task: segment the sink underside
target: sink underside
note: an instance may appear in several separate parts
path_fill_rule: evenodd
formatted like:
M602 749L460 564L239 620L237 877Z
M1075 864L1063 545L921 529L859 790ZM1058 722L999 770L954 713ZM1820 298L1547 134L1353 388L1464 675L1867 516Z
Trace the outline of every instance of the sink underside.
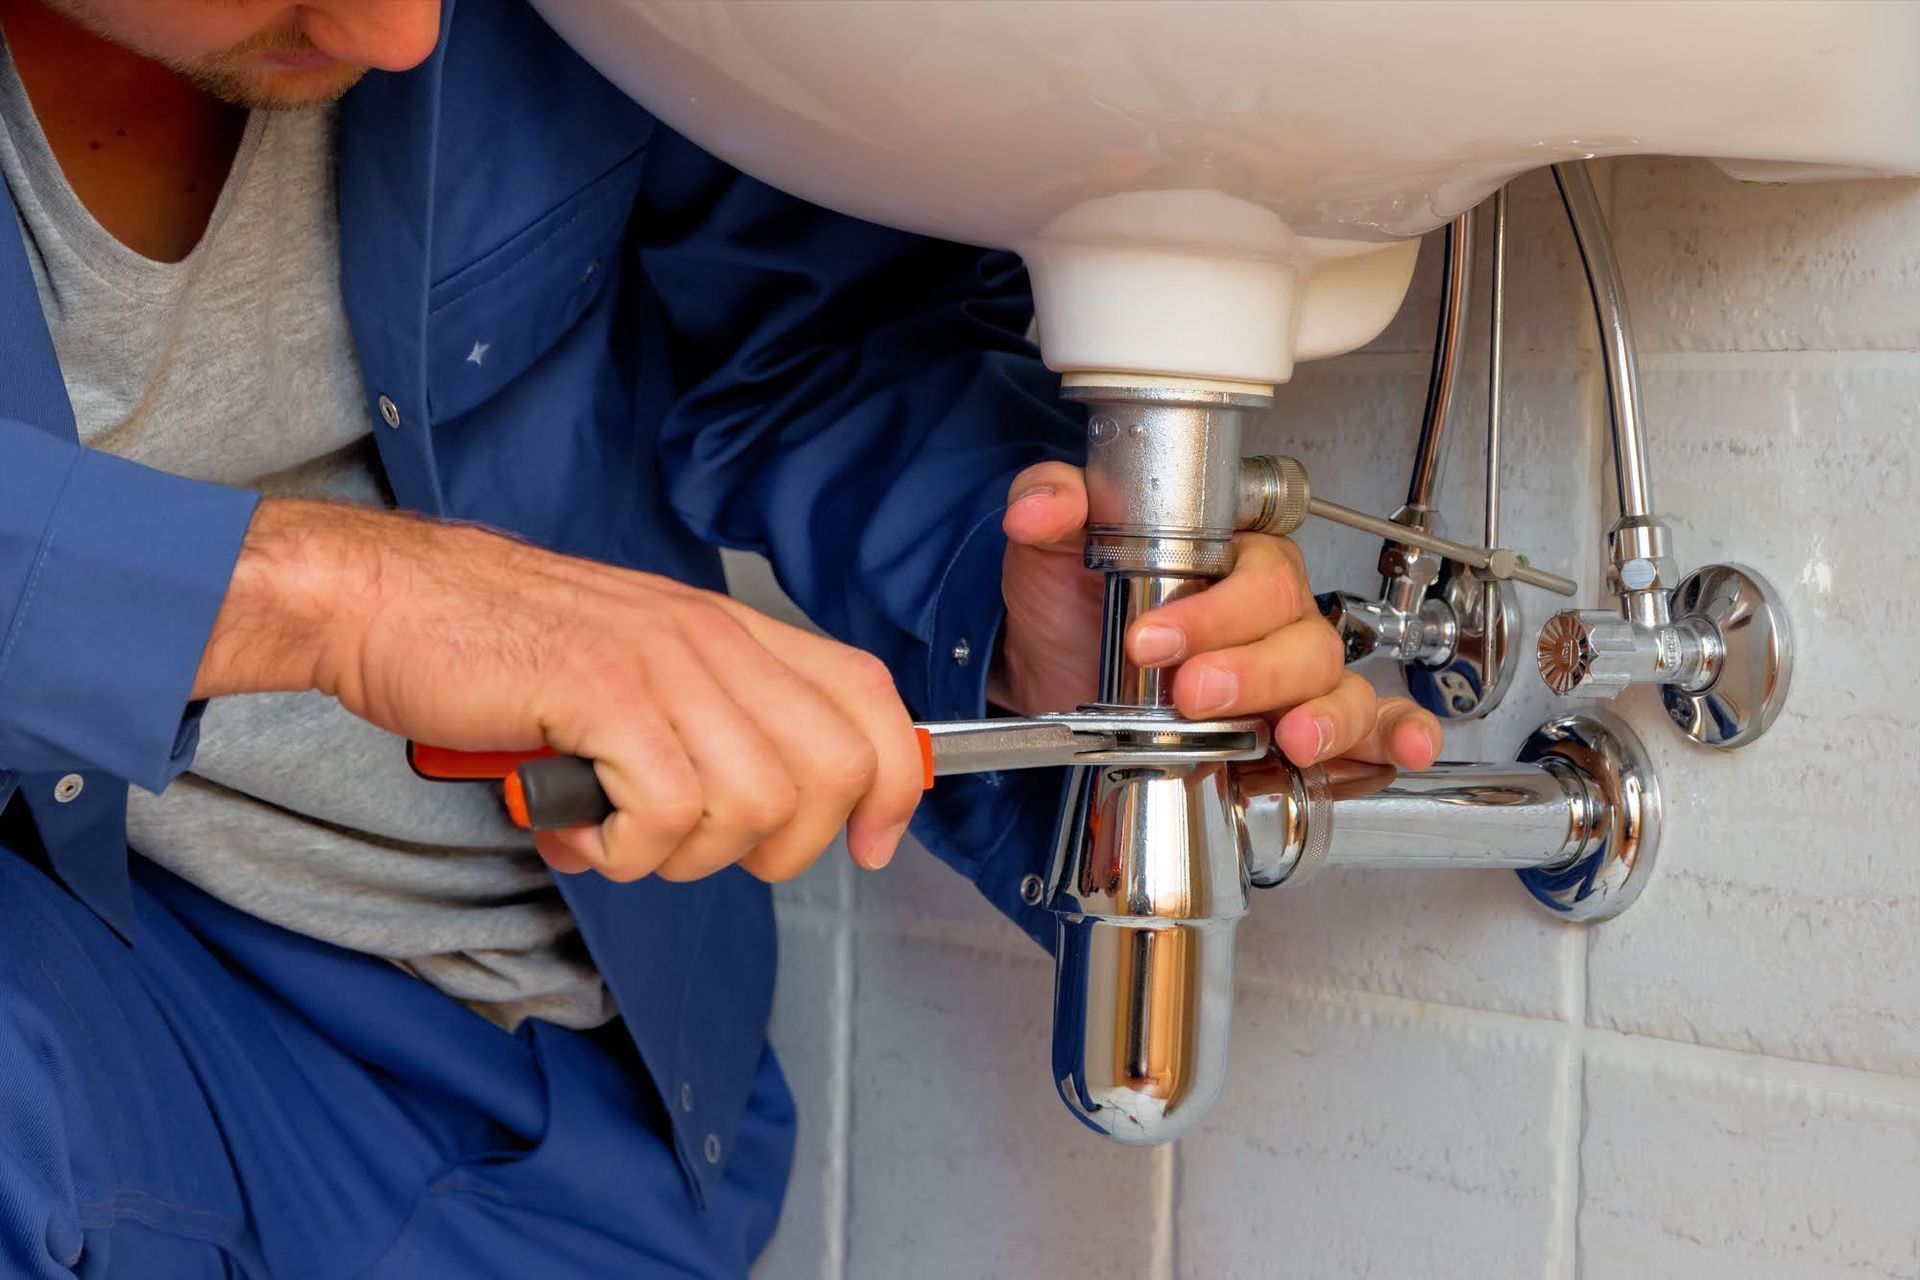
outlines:
M1521 172L1569 158L1644 153L1713 156L1737 176L1768 180L1920 172L1920 4L1446 0L1084 0L535 0L551 21L597 66L675 128L755 175L823 205L928 234L1021 251L1033 269L1049 363L1065 371L1122 369L1266 384L1285 379L1294 360L1361 346L1393 315L1412 269L1409 244Z

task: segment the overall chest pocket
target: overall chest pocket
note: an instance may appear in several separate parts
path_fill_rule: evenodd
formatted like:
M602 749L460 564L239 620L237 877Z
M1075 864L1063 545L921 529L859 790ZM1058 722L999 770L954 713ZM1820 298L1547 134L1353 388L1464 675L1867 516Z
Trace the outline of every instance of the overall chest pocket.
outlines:
M427 383L429 410L434 422L450 422L493 397L547 353L590 307L621 269L619 258L637 194L646 151L643 146L494 249L434 285L429 292Z

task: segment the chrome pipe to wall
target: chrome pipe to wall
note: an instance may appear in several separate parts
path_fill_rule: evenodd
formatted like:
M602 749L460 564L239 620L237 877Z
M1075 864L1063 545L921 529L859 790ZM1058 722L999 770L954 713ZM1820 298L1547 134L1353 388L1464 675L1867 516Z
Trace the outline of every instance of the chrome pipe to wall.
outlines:
M1406 504L1392 516L1392 521L1429 534L1438 532L1433 501L1444 459L1445 433L1461 362L1462 338L1470 300L1476 213L1470 209L1457 216L1445 229L1440 305L1429 382ZM1431 586L1440 576L1444 557L1389 535L1378 562L1383 579L1382 598L1397 614L1416 613Z
M1384 584L1378 601L1333 591L1318 598L1320 610L1340 635L1348 664L1380 656L1401 663L1411 696L1443 720L1484 717L1500 703L1516 666L1519 613L1508 578L1574 594L1572 581L1526 567L1516 556L1501 570L1492 570L1488 562L1420 543L1414 531L1431 538L1439 522L1432 501L1441 464L1445 426L1459 372L1472 269L1477 210L1456 217L1446 230L1441 302L1427 396L1407 503L1387 521L1372 521L1385 539L1379 562ZM1497 521L1506 195L1503 188L1494 199L1494 305L1491 317L1487 472L1489 529L1497 535ZM1364 524L1349 513L1344 522Z
M1607 388L1618 501L1622 518L1650 518L1653 511L1645 440L1636 347L1625 293L1605 219L1585 161L1570 161L1551 166L1586 273L1599 332Z
M1325 867L1376 869L1416 867L1506 868L1515 869L1563 865L1580 857L1593 837L1594 800L1584 779L1573 769L1556 766L1442 763L1418 774L1391 775L1383 769L1378 775L1331 783L1330 818L1335 834L1324 862Z
M1557 885L1594 850L1651 850L1639 836L1620 840L1618 788L1572 758L1515 766L1449 766L1404 780L1381 774L1330 781L1324 770L1297 770L1274 753L1252 767L1209 761L1071 769L1044 900L1057 920L1052 1070L1059 1097L1089 1128L1124 1144L1170 1142L1199 1122L1224 1086L1233 1007L1233 947L1252 884L1298 884L1324 865L1527 866ZM1163 714L1170 740L1181 732L1164 676L1132 665L1124 653L1125 631L1147 609L1197 590L1230 567L1232 530L1250 511L1288 506L1288 494L1245 491L1238 455L1243 415L1265 406L1153 389L1131 398L1123 388L1075 389L1091 403L1087 565L1107 573L1101 682L1104 707ZM1579 919L1594 883L1627 885L1625 873L1600 868L1535 897L1566 893Z
M1506 245L1509 193L1503 185L1493 197L1488 349L1488 387L1485 456L1486 467L1483 529L1485 546L1499 547L1503 392L1504 388L1504 346Z
M1276 755L1256 765L1235 767L1234 803L1252 884L1264 887L1297 886L1322 869L1514 868L1537 901L1564 918L1587 921L1611 918L1634 899L1652 871L1660 831L1661 805L1657 780L1642 746L1625 726L1605 716L1569 715L1548 722L1530 738L1515 764L1441 764L1419 774L1397 774L1387 767L1343 765L1299 771Z
M1667 525L1652 513L1637 359L1628 306L1606 224L1584 161L1552 166L1585 268L1600 336L1608 394L1609 425L1620 514L1608 533L1607 585L1617 604L1613 610L1567 610L1549 617L1539 636L1535 656L1542 678L1557 693L1608 699L1636 684L1660 685L1670 720L1697 743L1724 748L1740 747L1764 733L1783 707L1791 669L1792 635L1778 593L1761 574L1738 564L1713 564L1681 577Z
M1552 720L1533 735L1514 764L1444 764L1417 775L1365 764L1298 769L1276 753L1254 764L1078 769L1062 825L1050 902L1058 921L1052 1072L1060 1095L1076 1117L1123 1144L1146 1145L1176 1139L1203 1116L1224 1084L1231 1021L1234 937L1252 885L1287 888L1309 881L1321 868L1514 868L1536 901L1566 920L1595 921L1615 916L1636 898L1653 869L1662 819L1659 787L1646 756L1629 729L1604 717L1575 715Z
M1493 197L1489 317L1483 540L1487 546L1499 546L1504 376L1505 282L1509 190L1503 185ZM1496 705L1511 679L1516 647L1495 620L1503 620L1502 591L1494 581L1482 583L1481 618L1486 624L1488 660L1496 690L1485 706L1475 708L1482 717Z
M1442 302L1438 316L1428 390L1407 499L1408 506L1431 507L1443 460L1444 435L1457 378L1472 281L1476 211L1470 209L1457 216L1446 228L1441 282Z

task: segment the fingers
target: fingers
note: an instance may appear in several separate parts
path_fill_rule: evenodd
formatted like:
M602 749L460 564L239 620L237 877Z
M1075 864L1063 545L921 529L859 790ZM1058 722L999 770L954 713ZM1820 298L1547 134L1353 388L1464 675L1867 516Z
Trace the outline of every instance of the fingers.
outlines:
M848 849L857 863L877 870L891 859L921 798L924 776L919 742L911 720L884 664L871 655L849 650L857 659L842 681L836 681L830 688L841 710L878 748L872 757L873 769L869 787L847 818Z
M911 719L884 664L872 655L770 618L729 600L720 602L767 654L778 655L794 676L811 688L810 711L793 719L789 749L797 776L808 779L802 790L834 798L846 827L849 851L857 863L872 870L885 865L893 855L920 800L923 778L919 744ZM772 851L748 869L774 877L798 873L791 861L793 849ZM852 737L827 740L812 733L813 724L829 721L850 727ZM829 829L807 861L829 842L835 830Z
M1290 540L1262 535L1242 535L1236 540L1237 550L1233 571L1203 591L1159 607L1136 620L1127 636L1128 655L1141 666L1165 666L1190 656L1247 644L1300 620L1310 596L1303 560Z
M740 858L741 867L770 883L798 876L821 855L879 780L878 750L868 731L816 685L803 678L742 629L742 643L727 664L725 676L737 690L748 690L742 706L777 752L796 799L787 823ZM857 861L872 868L885 864L893 852L892 843L883 848L866 839L854 853Z
M540 830L532 833L536 850L553 871L563 874L578 874L592 869L605 859L600 827L587 827L553 830Z
M1344 753L1372 729L1375 722L1376 694L1370 683L1355 673L1344 672L1329 693L1308 699L1285 714L1275 726L1275 739L1289 759L1299 766L1311 765Z
M1173 690L1176 707L1183 715L1195 719L1270 713L1274 708L1291 707L1325 693L1342 681L1345 654L1337 634L1316 613L1252 642L1201 654L1185 662L1176 673Z
M1414 771L1428 768L1437 760L1443 745L1443 735L1438 719L1406 698L1395 697L1380 700L1372 722L1362 734L1340 748L1336 754Z
M556 870L574 871L580 862L614 880L631 880L652 872L694 829L702 814L701 779L678 731L649 694L635 689L637 682L628 674L622 681L606 683L605 704L621 707L623 712L577 740L563 738L555 744L593 759L599 779L616 811L599 827L544 833L535 842L541 854L553 857Z
M1065 462L1045 462L1026 469L1010 484L1007 510L1003 518L1003 528L1009 539L1016 544L1077 553L1084 542L1084 527L1087 516L1087 497L1082 470Z
M678 881L698 879L723 869L784 830L799 812L799 789L777 747L768 739L756 719L715 675L715 665L725 669L740 660L739 645L717 636L708 638L715 652L692 655L683 663L659 665L659 696L697 774L701 812L693 828L659 862L654 872L664 879ZM768 690L754 690L778 712L785 704ZM609 828L626 815L616 812L608 821Z

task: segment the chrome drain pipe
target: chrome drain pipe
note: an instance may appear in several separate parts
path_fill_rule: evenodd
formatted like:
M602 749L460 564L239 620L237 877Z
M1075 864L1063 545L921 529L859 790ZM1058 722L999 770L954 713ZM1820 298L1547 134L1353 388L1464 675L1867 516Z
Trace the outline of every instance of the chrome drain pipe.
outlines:
M1589 922L1612 917L1628 906L1650 874L1660 826L1660 797L1651 765L1631 732L1611 718L1587 714L1558 717L1532 735L1516 763L1439 764L1421 773L1399 774L1387 767L1351 763L1300 770L1275 754L1259 764L1234 766L1234 805L1251 884L1262 887L1297 886L1322 869L1508 868L1522 872L1522 880L1542 904L1571 919Z

